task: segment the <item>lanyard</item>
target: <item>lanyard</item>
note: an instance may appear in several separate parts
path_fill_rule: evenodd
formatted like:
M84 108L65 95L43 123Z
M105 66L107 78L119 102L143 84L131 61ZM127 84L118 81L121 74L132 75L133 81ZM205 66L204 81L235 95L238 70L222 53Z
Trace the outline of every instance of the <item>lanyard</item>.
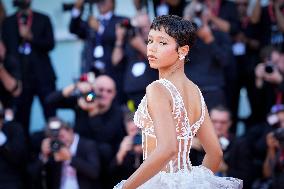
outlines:
M17 15L17 17L18 25L19 27L26 26L30 28L32 24L33 19L33 15L32 11L29 11L26 15L22 15L24 14L19 12ZM25 23L24 24L23 17L24 16L26 16L25 20L26 19Z
M268 11L271 22L275 23L276 21L276 19L272 4L269 4L268 7Z

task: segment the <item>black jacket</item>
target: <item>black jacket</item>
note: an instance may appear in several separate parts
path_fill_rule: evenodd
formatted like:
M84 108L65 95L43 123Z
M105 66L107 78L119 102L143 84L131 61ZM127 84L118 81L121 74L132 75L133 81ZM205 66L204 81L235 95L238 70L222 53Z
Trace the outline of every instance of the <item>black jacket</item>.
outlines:
M26 163L27 157L27 148L22 127L18 124L14 122L8 122L10 123L5 123L2 129L3 132L7 138L7 141L1 146L0 147L0 189L5 188L9 189L10 187L13 188L15 187L19 189L22 184L22 172Z
M18 24L17 13L13 15L6 18L3 23L2 32L2 39L7 50L6 56L8 59L5 63L9 65L11 64L15 65L15 61L20 68L15 68L20 71L21 79L25 81L32 79L36 81L41 85L47 82L54 82L56 78L55 73L52 67L48 52L54 48L54 39L52 26L49 18L45 15L33 11L31 30L33 34L33 40L30 42L32 51L30 55L26 56L21 55L18 50L21 42L21 38L19 34ZM11 57L13 57L13 62L10 61Z
M70 165L76 169L76 174L78 183L80 189L91 189L96 188L100 189L101 185L98 179L100 171L100 163L99 156L96 143L93 141L80 137L78 145L76 154L72 158ZM31 181L33 185L32 188L37 189L41 188L45 185L49 189L60 189L61 179L62 163L53 161L55 160L51 156L46 164L45 164L38 158L32 162L29 166L29 170ZM32 138L35 143L36 140L40 144L44 136L43 132L39 132L34 134ZM39 181L43 182L41 183L34 184ZM34 149L36 151L40 149ZM39 157L38 155L35 157Z

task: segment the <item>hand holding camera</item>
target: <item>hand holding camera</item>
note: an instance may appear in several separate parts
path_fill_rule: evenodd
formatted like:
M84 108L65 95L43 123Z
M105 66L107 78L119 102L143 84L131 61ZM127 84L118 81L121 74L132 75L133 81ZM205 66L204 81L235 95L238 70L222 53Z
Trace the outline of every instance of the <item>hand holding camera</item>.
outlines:
M276 66L276 65L269 61L265 63L261 63L257 65L255 69L256 81L256 86L258 87L262 87L263 81L270 82L268 83L275 84L279 84L283 81L283 77L279 70Z
M54 153L54 157L55 161L59 162L71 160L72 156L70 150L66 147L61 147L59 151Z

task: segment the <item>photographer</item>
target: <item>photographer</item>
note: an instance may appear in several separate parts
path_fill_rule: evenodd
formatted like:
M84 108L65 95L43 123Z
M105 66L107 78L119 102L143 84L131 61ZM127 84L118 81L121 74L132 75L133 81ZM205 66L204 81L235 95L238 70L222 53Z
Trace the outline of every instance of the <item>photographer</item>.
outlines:
M266 140L268 148L266 158L263 167L263 173L266 179L267 178L272 178L272 182L271 189L283 189L284 187L284 135L284 127L281 127L274 131L267 134Z
M124 74L123 88L124 92L127 96L127 100L133 100L136 108L145 94L145 90L147 85L158 78L158 74L155 70L150 68L147 58L146 45L147 40L150 27L150 19L146 13L138 13L134 18L131 23L129 20L125 20L121 23L116 25L116 38L115 47L112 54L112 64L116 65L119 64L124 64L126 67Z
M0 101L0 189L23 189L23 179L22 174L27 158L27 151L25 137L21 125L14 122L5 121L5 111Z
M96 2L99 12L99 16L95 17L90 14L87 21L85 21L81 18L82 14L83 6L86 1L82 0L77 0L74 7L72 11L72 17L70 25L70 32L77 35L77 36L85 41L85 46L82 55L81 73L85 73L91 71L95 71L97 75L102 74L106 74L112 77L116 83L117 89L117 99L119 103L123 103L124 97L122 91L122 84L124 67L122 64L114 66L111 61L111 55L116 42L115 28L116 24L121 22L125 18L120 16L115 15L114 11L115 7L115 0L106 0L88 1L91 2Z
M59 119L57 118L51 118L48 122L45 133L41 132L35 133L32 138L35 142L34 145L41 144L40 151L37 157L30 166L30 170L33 186L29 187L38 189L42 187L48 189L69 189L73 188L80 189L86 189L101 188L100 184L98 180L99 175L100 163L98 155L96 143L75 133L71 127ZM40 181L43 182L36 186L35 183Z
M94 82L90 80L79 82L66 87L63 90L55 92L47 97L47 103L58 108L69 108L74 109L76 115L75 118L75 123L74 130L82 136L90 139L96 141L98 146L102 161L101 164L103 173L109 165L109 161L114 158L124 134L123 118L121 108L113 102L116 94L116 89L114 81L109 76L101 75L96 78ZM106 182L103 184L109 184L108 180L109 176L104 172L101 179ZM95 92L95 98L88 98L89 96L83 95L91 91ZM79 95L76 95L76 91L79 91Z
M213 107L220 105L226 105L226 101L224 89L225 85L225 79L224 72L225 66L229 64L230 60L231 53L231 46L230 39L228 34L220 31L215 30L208 25L208 20L206 16L202 15L193 15L192 17L188 17L188 19L196 23L197 27L197 37L195 45L192 48L190 53L191 59L189 64L185 64L185 72L195 83L199 85L204 96L209 111ZM195 20L198 17L202 24L198 24ZM204 52L207 52L206 56L204 56Z
M110 173L113 183L114 184L120 181L129 177L140 165L143 161L142 153L142 137L137 126L135 125L133 121L134 114L135 113L127 112L124 117L124 121L126 129L127 135L123 139L120 145L118 152L117 152L115 157L110 164Z
M54 48L54 39L52 26L49 17L34 11L30 7L33 0L13 0L13 5L17 7L17 12L4 20L3 25L2 36L3 42L6 48L5 66L10 67L15 67L15 69L19 70L20 79L22 82L22 90L21 94L17 100L16 119L23 125L26 136L29 136L30 111L34 96L37 95L44 110L44 115L46 119L55 115L55 109L51 108L44 103L45 97L50 93L55 90L55 83L56 77L48 53Z
M278 104L283 102L282 98L284 89L283 91L282 87L284 82L283 79L283 75L284 71L283 67L284 63L281 58L281 54L276 48L269 46L262 49L260 55L263 62L258 64L255 69L256 80L255 81L256 86L258 89L258 94L256 98L261 102L259 111L263 111L258 113L264 117L269 112L270 108L273 104Z
M284 4L283 0L269 0L269 3L265 6L261 7L261 2L260 0L256 0L252 13L251 17L251 21L254 23L259 25L259 31L262 31L260 35L258 36L260 41L261 45L262 48L266 46L271 45L275 47L280 50L284 48Z

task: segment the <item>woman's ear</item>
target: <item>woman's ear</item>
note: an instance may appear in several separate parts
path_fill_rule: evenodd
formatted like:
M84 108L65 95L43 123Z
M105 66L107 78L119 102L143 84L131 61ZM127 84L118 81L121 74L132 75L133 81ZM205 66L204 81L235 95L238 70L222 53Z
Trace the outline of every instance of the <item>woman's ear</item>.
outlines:
M186 54L187 55L189 51L189 46L188 45L184 45L184 46L178 48L179 59L181 60L185 58Z

